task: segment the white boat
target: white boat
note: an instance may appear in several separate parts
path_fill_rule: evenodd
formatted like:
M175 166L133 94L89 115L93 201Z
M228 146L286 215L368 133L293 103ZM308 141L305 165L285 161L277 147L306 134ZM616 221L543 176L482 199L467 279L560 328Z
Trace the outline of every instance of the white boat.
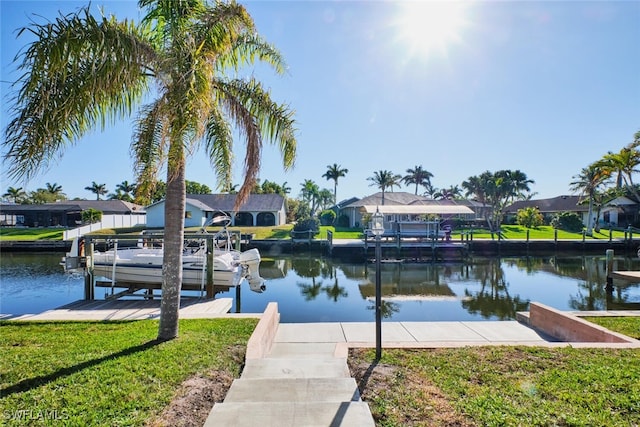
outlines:
M223 217L223 228L209 239L215 243L213 248L206 248L206 239L201 239L195 247L187 246L182 256L183 274L183 285L204 289L207 283L207 258L213 254L213 287L238 287L245 278L253 292L263 292L266 288L264 279L260 277L259 268L261 258L258 249L251 249L243 252L235 250L231 247L231 235L226 227L231 220L227 217ZM92 253L86 263L92 270L95 277L99 276L116 283L137 284L162 283L163 247L144 247L144 240L140 239L137 247L125 248L118 248L118 244L114 241L114 247L106 251ZM80 252L75 243L65 259L66 270L72 270L74 266L72 261ZM215 222L221 222L219 216ZM203 226L202 232L207 233Z

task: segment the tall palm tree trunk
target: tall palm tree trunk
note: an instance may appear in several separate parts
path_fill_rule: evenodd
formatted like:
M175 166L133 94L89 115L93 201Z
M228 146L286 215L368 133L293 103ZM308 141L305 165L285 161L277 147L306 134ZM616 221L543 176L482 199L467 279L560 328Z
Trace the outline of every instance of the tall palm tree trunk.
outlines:
M178 336L178 320L182 279L182 256L184 244L184 214L186 206L185 179L185 164L182 160L175 170L168 168L165 204L165 225L163 255L163 275L160 322L158 336L158 340L164 341L172 339Z

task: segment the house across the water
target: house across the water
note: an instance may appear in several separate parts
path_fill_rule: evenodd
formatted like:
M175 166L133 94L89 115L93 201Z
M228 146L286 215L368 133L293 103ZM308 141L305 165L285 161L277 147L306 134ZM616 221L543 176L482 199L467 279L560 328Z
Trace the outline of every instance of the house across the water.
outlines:
M187 196L185 214L185 227L201 227L209 220L218 215L225 214L231 218L233 226L276 226L286 224L286 202L283 196L276 194L250 194L247 200L239 209L235 210L236 194L191 194ZM164 218L165 200L154 203L146 208L147 216L147 228L164 228Z
M346 205L341 208L341 214L348 217L350 227L361 227L365 229L369 226L365 222L377 210L384 215L384 224L385 230L403 233L415 229L424 234L423 227L427 222L441 224L446 221L456 218L467 220L474 220L476 215L472 209L456 201L448 200L435 200L405 192L384 193L384 201L381 193L377 193Z
M547 223L554 215L566 212L571 212L576 214L581 218L584 225L587 227L589 202L585 197L572 195L564 195L552 198L532 200L518 201L507 207L505 211L506 217L515 216L520 209L531 207L538 208ZM596 209L593 210L593 218L602 226L625 227L633 223L638 214L638 204L627 197L619 197L607 203L607 204L600 209L600 216L596 218Z
M136 204L119 200L66 200L61 202L38 204L18 204L0 203L0 226L48 227L74 228L82 225L82 212L91 209L99 211L105 216L109 215L122 216L134 216L145 215L144 207Z

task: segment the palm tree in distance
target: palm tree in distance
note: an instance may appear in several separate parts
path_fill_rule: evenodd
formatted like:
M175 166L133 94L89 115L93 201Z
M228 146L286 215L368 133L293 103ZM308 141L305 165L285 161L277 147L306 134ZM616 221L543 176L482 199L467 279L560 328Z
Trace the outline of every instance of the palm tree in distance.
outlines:
M441 189L433 194L433 199L444 200L454 200L458 199L462 197L462 191L458 185L451 185L450 187Z
M338 181L340 177L344 177L348 173L348 169L342 167L335 163L332 165L328 165L327 170L322 176L329 180L333 180L334 182L333 202L337 204L337 189Z
M66 200L66 195L62 191L62 186L56 183L51 183L47 182L45 185L45 188L36 190L41 191L47 200L53 201Z
M158 195L155 189L159 171L166 170L165 222L162 296L158 340L168 340L178 336L178 315L182 277L182 251L184 243L185 175L187 156L200 150L205 152L215 170L220 188L228 188L231 180L233 135L241 135L245 141L244 180L236 198L236 208L245 201L258 175L263 141L274 143L282 153L283 167L287 169L293 166L296 152L293 114L286 105L275 104L268 89L243 69L257 61L264 62L281 75L287 68L280 53L258 35L253 20L244 7L233 2L154 0L139 0L138 5L145 15L139 25L127 20L119 21L114 17L94 17L87 6L72 14L61 15L53 22L33 23L26 29L36 40L22 50L20 69L13 109L16 113L7 128L4 143L5 160L11 164L9 176L29 178L46 166L68 146L95 128L103 128L109 121L130 116L143 101L151 100L138 109L131 150L135 167L139 201L143 203ZM250 77L237 77L241 73Z
M136 187L137 187L135 183L130 183L126 180L116 185L116 191L120 190L119 191L126 195L133 197L136 191Z
M610 175L616 175L616 188L621 189L623 182L627 188L634 196L640 202L640 196L634 183L632 178L633 174L639 172L638 167L640 164L640 151L633 144L629 144L616 153L610 151L600 160L595 165Z
M22 187L15 188L13 187L9 187L2 197L6 198L10 198L13 202L17 204L22 202L23 200L27 198L27 194L26 193Z
M84 188L84 189L96 194L96 200L100 200L100 196L102 195L106 195L108 192L107 187L106 189L106 184L97 184L94 180L91 185Z
M306 203L309 207L312 216L316 213L317 206L320 190L319 186L312 180L307 179L300 185L302 186L301 193L300 192L302 198Z
M47 182L46 185L46 191L54 195L58 195L62 193L62 186L56 183L51 183Z
M594 200L601 186L605 184L610 176L608 172L600 167L599 167L597 163L594 163L584 168L583 168L579 174L574 176L574 180L570 184L570 189L573 191L578 191L582 195L587 197L589 206L588 211L586 229L587 227L586 234L591 237L593 233L593 216Z
M366 178L371 182L370 186L375 186L381 190L382 194L382 205L384 205L385 195L386 188L392 190L394 186L400 187L400 180L403 178L399 175L387 170L374 171L374 176Z
M406 169L407 175L402 177L402 181L407 185L415 184L415 195L418 195L418 186L424 186L427 190L431 189L431 183L430 179L434 175L428 171L423 169L422 166L416 166L412 169Z

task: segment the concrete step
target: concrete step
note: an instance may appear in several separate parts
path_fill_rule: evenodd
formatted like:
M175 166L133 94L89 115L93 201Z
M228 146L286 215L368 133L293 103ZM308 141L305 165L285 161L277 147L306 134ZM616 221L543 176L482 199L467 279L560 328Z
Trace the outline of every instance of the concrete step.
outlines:
M335 353L336 347L336 343L281 343L275 342L272 346L268 356L270 358L325 358L333 357Z
M235 379L225 398L223 403L238 402L329 402L360 401L360 395L355 380L351 378L286 378L280 379Z
M350 373L345 358L264 358L246 360L246 364L241 376L242 379L268 378L350 378Z
M237 427L297 427L301 426L310 427L344 426L372 427L376 426L367 403L350 401L348 402L318 402L304 403L282 402L263 402L250 403L246 402L222 403L215 404L204 425L206 427L230 426Z

